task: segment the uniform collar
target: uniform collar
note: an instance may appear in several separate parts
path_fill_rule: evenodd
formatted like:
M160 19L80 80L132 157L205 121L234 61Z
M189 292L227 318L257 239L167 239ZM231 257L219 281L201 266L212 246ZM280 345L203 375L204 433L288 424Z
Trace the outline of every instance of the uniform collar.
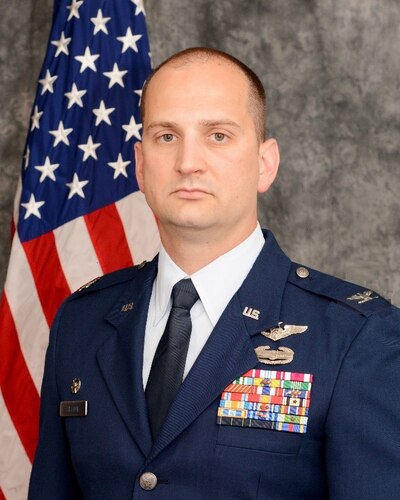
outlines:
M265 241L264 247L257 258L251 270L243 284L238 291L237 296L241 314L248 332L251 336L277 325L282 319L282 313L281 309L284 292L287 282L291 267L291 261L280 248L272 232L268 230L263 230ZM252 310L256 313L251 315Z
M256 228L250 236L240 244L190 276L196 288L205 311L214 327L232 297L240 287L251 269L265 243L264 236L258 223ZM178 280L189 277L172 260L161 245L159 257L158 272L154 286L155 294L155 325L168 313L172 288Z

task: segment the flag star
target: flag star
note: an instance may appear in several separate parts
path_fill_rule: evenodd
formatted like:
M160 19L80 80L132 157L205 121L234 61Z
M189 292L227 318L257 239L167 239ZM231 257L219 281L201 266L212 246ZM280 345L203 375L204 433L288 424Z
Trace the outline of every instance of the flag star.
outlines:
M107 123L109 125L111 125L111 122L109 116L115 109L116 108L107 108L106 109L105 104L103 100L100 103L99 108L93 110L94 115L95 113L96 119L95 125L97 126L103 121Z
M42 95L47 91L51 92L49 93L54 93L54 91L53 84L58 77L57 75L52 76L49 71L50 70L46 70L46 73L45 78L39 80L39 82L42 86L42 88L41 95Z
M131 0L134 5L136 6L135 15L136 16L142 13L145 15L144 5L143 4L143 0Z
M54 143L54 147L58 145L61 142L69 146L70 145L69 141L68 136L73 130L72 128L64 129L63 121L59 121L58 129L49 131L49 133L55 137Z
M123 43L122 52L123 53L129 49L130 48L134 50L136 52L138 52L138 48L136 43L141 37L142 39L142 35L133 35L130 27L128 27L126 33L126 35L124 36L117 37L117 40Z
M71 199L74 195L78 195L82 198L86 198L83 191L83 187L87 185L90 182L86 180L80 181L78 176L75 172L71 183L66 183L66 185L70 190L69 194L68 195L68 199Z
M40 119L43 114L43 111L39 112L37 104L34 109L34 111L31 117L31 129L29 130L33 131L36 127L38 129L40 128L39 123Z
M80 74L88 68L96 72L97 70L94 60L95 61L98 59L100 55L98 54L91 54L90 49L89 47L86 47L84 55L79 56L75 56L75 59L79 61L81 63Z
M23 157L25 161L24 164L24 168L26 169L28 167L30 158L30 148L28 144L26 150L24 157Z
M69 21L74 17L78 19L80 18L79 13L79 9L83 3L83 0L72 0L72 3L68 6L66 8L71 11L70 12L67 21Z
M78 90L78 89L75 83L73 83L70 92L66 92L64 95L69 99L68 105L68 109L69 109L75 104L76 104L81 107L83 107L82 99L80 98L87 93L87 90Z
M97 160L97 156L96 149L101 146L101 143L93 143L93 140L91 135L90 135L86 144L82 144L78 145L79 148L84 151L83 161L86 161L89 157L93 157L96 161Z
M50 43L57 47L56 54L55 52L55 57L57 57L62 53L69 55L68 46L71 41L71 38L65 38L65 36L64 31L63 31L59 40L50 41L52 42Z
M40 219L41 219L41 215L39 211L39 208L43 206L46 203L43 201L36 201L35 197L32 193L29 200L29 202L25 203L21 203L21 206L25 208L26 212L24 216L24 220L25 220L32 215L34 215Z
M93 34L95 35L100 31L104 32L104 33L108 34L108 31L106 25L111 19L111 17L103 17L102 11L100 8L97 13L97 17L94 17L90 18L91 22L95 25Z
M133 136L139 140L141 140L140 132L139 131L142 127L142 123L136 123L134 116L131 116L131 118L129 124L123 125L122 126L122 127L127 133L126 137L125 142L132 138Z
M123 87L124 87L123 79L124 75L129 71L125 70L119 70L117 63L114 63L113 70L109 72L105 72L103 73L106 77L110 78L109 87L110 89L114 84L118 84Z
M116 162L109 162L108 165L115 170L114 171L113 179L115 179L120 175L122 174L123 176L128 177L128 175L126 171L127 166L132 162L130 161L123 161L121 153L119 153L118 158Z
M35 166L34 168L41 172L40 183L42 183L47 177L54 181L56 180L56 178L54 174L54 172L59 166L59 164L51 164L50 159L47 155L44 165Z

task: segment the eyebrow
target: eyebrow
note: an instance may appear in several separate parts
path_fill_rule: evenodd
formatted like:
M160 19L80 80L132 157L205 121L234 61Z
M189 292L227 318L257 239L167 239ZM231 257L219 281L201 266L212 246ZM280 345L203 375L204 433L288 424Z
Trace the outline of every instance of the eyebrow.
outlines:
M202 127L209 128L221 126L231 126L238 129L243 128L239 124L232 120L226 119L222 119L204 120L200 120L199 123ZM163 121L157 121L149 124L145 129L150 130L156 128L180 128L177 122Z
M147 126L146 129L161 128L175 128L178 126L177 123L165 121L157 121L159 122L154 122Z
M242 127L239 124L234 121L227 119L214 119L212 120L201 120L199 123L203 126L208 128L222 126L232 126L239 129Z

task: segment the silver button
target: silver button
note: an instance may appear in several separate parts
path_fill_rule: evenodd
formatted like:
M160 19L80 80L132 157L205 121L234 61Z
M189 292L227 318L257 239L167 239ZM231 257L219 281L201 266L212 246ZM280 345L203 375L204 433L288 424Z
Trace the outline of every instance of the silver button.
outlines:
M147 261L145 260L141 262L137 267L139 270L143 268L147 265Z
M310 274L308 269L304 267L300 267L296 269L296 273L298 277L303 278L301 279L307 278L309 277L309 273Z
M150 472L145 472L140 476L139 483L142 488L149 491L154 489L156 487L157 483L157 479L156 475Z

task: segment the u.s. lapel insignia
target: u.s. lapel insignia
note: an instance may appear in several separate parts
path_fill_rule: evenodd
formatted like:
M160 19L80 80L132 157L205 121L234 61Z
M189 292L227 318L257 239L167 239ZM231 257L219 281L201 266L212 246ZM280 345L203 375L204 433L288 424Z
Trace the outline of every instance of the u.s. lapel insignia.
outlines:
M259 310L246 306L243 311L242 314L245 316L255 320L259 320L260 312Z
M373 296L373 291L369 290L361 292L359 292L347 298L346 300L353 301L357 301L358 304L362 304L380 297L376 296L378 295Z
M277 327L271 328L270 330L262 331L261 334L271 340L276 341L295 334L302 333L308 330L308 326L304 325L286 325L282 322L279 322Z
M129 302L131 303L124 304L121 309L121 312L128 312L132 310L133 310L134 304L133 302Z
M265 364L276 365L288 364L293 360L294 356L294 352L291 348L281 346L276 350L271 350L270 346L260 346L255 348L255 352L259 361L260 362Z
M78 393L80 389L82 384L80 379L78 378L74 378L72 381L70 389L72 391L70 392L74 394Z

